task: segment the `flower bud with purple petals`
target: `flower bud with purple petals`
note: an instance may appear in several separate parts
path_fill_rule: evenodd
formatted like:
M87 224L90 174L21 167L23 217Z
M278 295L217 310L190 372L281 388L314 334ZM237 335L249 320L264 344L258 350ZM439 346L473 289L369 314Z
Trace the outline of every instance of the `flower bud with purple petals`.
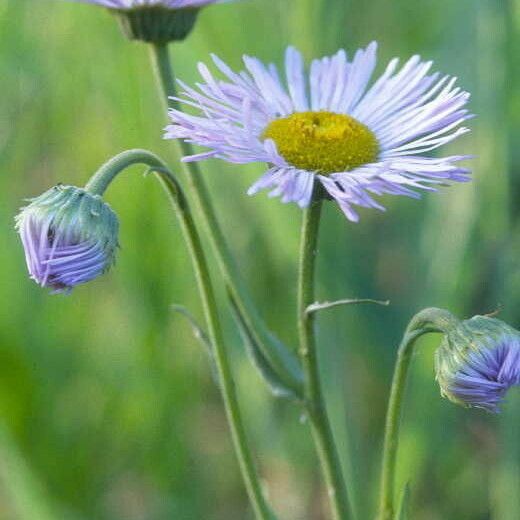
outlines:
M16 228L21 238L25 252L27 265L31 278L43 287L50 287L55 293L68 292L74 287L94 279L108 270L114 262L118 243L118 218L108 204L99 196L73 186L58 185L34 199L30 199L30 204L22 209L16 218Z
M463 322L446 333L445 337L436 354L436 372L442 395L461 406L482 408L492 412L497 412L509 388L520 384L520 332L500 320L484 316L476 316Z

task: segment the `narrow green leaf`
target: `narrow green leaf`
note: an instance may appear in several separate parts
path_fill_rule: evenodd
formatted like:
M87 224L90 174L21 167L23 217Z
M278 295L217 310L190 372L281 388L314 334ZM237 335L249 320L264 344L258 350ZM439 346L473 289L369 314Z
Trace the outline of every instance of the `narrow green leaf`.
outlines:
M398 510L396 517L396 520L409 520L409 513L410 491L410 487L408 483L407 483L404 488L400 498Z
M239 307L229 291L228 294L231 304L231 308L250 359L259 372L263 379L267 384L272 392L277 397L296 399L301 398L296 391L285 383L283 379L271 365L264 355L257 341L255 334L250 329ZM271 339L275 342L275 337Z
M375 304L383 306L388 306L390 303L389 299L384 301L371 299L344 299L336 301L328 302L328 301L320 303L321 302L316 302L308 306L305 313L309 314L323 310L345 305L371 304Z
M187 320L191 327L194 336L204 348L208 356L210 363L213 378L216 384L219 385L218 380L218 373L212 345L209 336L190 311L182 305L175 304L171 306L173 311L181 315Z
M172 306L172 310L177 313L185 317L189 323L191 325L194 337L202 344L207 351L210 356L212 356L212 349L211 342L208 335L190 311L185 307L181 305L175 304Z

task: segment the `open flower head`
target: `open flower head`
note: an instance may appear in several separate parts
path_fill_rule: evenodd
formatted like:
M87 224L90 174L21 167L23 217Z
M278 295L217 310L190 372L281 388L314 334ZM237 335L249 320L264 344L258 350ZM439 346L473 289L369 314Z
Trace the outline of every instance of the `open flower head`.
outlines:
M520 333L505 323L497 319L481 316L476 316L471 319L464 321L447 333L436 354L436 374L443 396L458 404L468 407L477 407L496 413L508 390L513 386L520 385Z
M470 95L455 86L455 79L430 72L432 62L423 62L419 56L413 56L400 69L398 59L392 59L379 79L371 81L376 65L376 43L371 43L366 49L358 50L350 60L342 49L336 55L314 60L307 75L301 54L291 46L286 52L284 81L274 64L266 65L256 58L244 56L245 71L236 73L215 55L212 60L225 79L218 80L203 63L198 66L204 82L193 88L182 82L179 103L195 108L196 114L188 114L176 109L170 111L171 123L166 130L165 138L182 139L208 149L202 153L184 158L187 162L217 157L236 164L266 162L269 170L248 190L250 195L269 188L271 196L280 196L283 202L293 202L303 207L308 206L316 183L321 183L328 197L335 200L350 221L358 221L356 206L385 209L373 196L388 194L418 197L418 190L435 190L437 186L469 179L470 171L458 164L469 156L455 155L440 158L424 155L469 131L461 124L471 116L465 107Z
M114 261L118 243L118 220L116 215L100 196L91 194L80 188L59 185L30 201L29 205L22 209L16 218L16 228L20 235L24 247L27 265L31 278L43 287L49 287L55 292L67 292L77 285L85 283L99 276L110 268Z

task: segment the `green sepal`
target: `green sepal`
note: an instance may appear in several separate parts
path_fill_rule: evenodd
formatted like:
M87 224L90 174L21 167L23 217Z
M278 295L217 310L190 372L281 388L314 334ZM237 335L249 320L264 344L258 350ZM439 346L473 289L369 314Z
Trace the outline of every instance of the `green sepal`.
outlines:
M228 290L228 296L231 304L231 308L236 321L247 352L252 363L256 368L272 392L277 397L297 400L301 400L303 392L303 373L296 357L276 338L270 334L269 343L264 343L264 348L275 349L278 358L280 358L280 351L283 350L283 359L290 360L290 369L286 370L281 374L269 361L265 355L260 345L258 336L249 326L239 306Z
M138 40L161 45L174 41L181 41L185 39L194 27L198 15L199 9L195 8L185 8L173 9L160 6L145 6L129 9L122 9L112 10L118 18L122 29L125 35L131 40Z

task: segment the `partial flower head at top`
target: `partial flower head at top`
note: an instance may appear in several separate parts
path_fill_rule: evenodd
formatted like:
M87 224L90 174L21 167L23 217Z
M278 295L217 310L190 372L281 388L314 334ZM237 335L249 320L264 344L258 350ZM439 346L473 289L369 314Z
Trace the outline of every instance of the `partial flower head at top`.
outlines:
M184 162L216 158L239 164L265 161L269 170L248 190L250 195L269 188L271 196L280 196L283 202L295 202L302 208L309 205L316 183L321 183L328 197L336 201L348 219L356 222L359 218L354 206L384 209L372 196L387 194L419 197L417 189L435 191L435 187L455 181L468 181L470 171L457 163L469 156L455 155L440 158L423 155L469 131L461 124L471 116L465 107L470 95L454 85L456 79L429 72L433 62L422 62L419 56L413 56L399 69L397 59L391 60L383 74L371 84L376 62L376 43L372 42L366 49L358 50L351 61L342 49L336 55L312 61L307 78L301 54L291 47L286 50L284 82L274 64L266 65L254 57L244 56L245 71L237 73L214 55L213 62L226 79L217 80L204 64L198 64L203 81L194 89L182 82L179 103L196 108L197 115L188 114L176 109L170 111L171 124L166 129L165 138L180 139L210 149L199 154L185 157Z
M32 200L16 217L16 228L20 235L24 247L27 265L31 278L43 287L49 287L55 292L68 292L75 286L85 283L96 278L108 270L114 262L118 241L119 222L116 215L100 196L91 194L83 189L72 186L58 185Z
M129 39L161 44L183 40L192 30L200 8L223 1L224 0L73 0L73 1L98 5L107 8L117 15L120 21L123 31Z
M82 2L86 4L94 4L113 9L134 9L146 7L163 7L166 9L180 9L200 7L211 4L215 4L222 0L73 0L77 2Z
M470 319L460 322L457 326L448 331L436 354L436 374L443 396L462 406L481 408L491 412L498 412L500 405L509 389L520 384L520 332L500 320L484 316L476 316Z
M147 7L161 7L169 9L197 8L222 1L220 0L74 0L80 2L100 5L112 9L133 9Z

